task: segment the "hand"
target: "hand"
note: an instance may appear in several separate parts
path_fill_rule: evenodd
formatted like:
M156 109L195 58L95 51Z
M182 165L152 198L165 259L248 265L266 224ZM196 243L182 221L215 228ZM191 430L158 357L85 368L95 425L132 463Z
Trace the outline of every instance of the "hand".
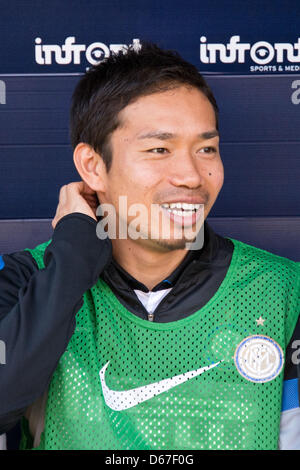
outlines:
M85 182L81 181L82 182L74 182L63 186L60 190L59 197L59 201L56 212L55 216L52 221L52 225L53 229L54 229L60 219L66 215L76 212L79 212L87 215L93 218L97 221L96 214L96 210L99 205L97 195Z

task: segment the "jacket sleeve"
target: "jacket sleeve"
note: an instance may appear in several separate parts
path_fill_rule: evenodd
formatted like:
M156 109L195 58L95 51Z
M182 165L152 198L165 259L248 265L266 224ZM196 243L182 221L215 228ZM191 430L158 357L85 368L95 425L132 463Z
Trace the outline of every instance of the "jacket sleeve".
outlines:
M0 434L7 431L19 420L27 406L34 402L46 389L59 360L66 348L75 328L75 315L82 306L84 293L96 283L100 274L110 262L112 253L111 243L109 239L101 240L96 235L97 222L90 217L79 213L73 213L62 218L55 228L51 242L46 249L44 255L45 269L39 270L30 252L25 250L0 257L0 404Z

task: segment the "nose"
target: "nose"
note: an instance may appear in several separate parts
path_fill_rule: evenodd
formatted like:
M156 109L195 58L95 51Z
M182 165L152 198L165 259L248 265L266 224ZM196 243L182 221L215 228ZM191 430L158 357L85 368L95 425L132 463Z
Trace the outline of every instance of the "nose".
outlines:
M203 177L201 173L201 168L196 162L191 153L187 151L182 151L173 161L170 170L170 175L169 179L171 184L178 187L182 186L186 187L190 189L195 189L203 185Z

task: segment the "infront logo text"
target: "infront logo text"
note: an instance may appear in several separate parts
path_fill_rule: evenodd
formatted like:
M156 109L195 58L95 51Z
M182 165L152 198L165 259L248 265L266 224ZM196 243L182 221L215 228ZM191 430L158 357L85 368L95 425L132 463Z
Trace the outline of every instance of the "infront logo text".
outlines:
M240 36L236 35L232 36L227 44L219 43L207 43L207 38L203 35L200 39L200 61L205 64L214 64L218 61L225 63L245 63L248 55L253 62L259 65L263 65L268 64L274 60L278 63L282 63L286 61L293 63L300 63L300 37L296 43L276 43L272 44L265 41L259 41L253 44L240 42Z
M53 63L64 65L71 64L80 65L83 57L85 58L90 65L95 65L111 55L111 53L116 53L123 50L125 53L128 45L124 44L111 44L108 46L101 42L95 42L87 46L84 44L76 44L76 39L73 35L65 39L65 43L61 46L56 44L48 45L42 44L42 39L38 37L35 40L35 60L40 65L50 65ZM139 50L141 46L139 39L133 39L132 45L134 49Z

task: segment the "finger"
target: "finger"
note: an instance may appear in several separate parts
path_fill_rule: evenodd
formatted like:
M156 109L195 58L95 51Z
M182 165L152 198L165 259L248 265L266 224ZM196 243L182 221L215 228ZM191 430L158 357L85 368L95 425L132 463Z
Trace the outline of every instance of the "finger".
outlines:
M51 223L53 229L54 229L57 223L57 219L58 218L54 217Z
M83 189L83 182L81 181L79 182L73 182L66 185L66 190L68 193L77 194L77 195L82 193Z
M65 203L67 196L67 190L66 185L65 185L60 188L59 197L59 203L61 204Z

